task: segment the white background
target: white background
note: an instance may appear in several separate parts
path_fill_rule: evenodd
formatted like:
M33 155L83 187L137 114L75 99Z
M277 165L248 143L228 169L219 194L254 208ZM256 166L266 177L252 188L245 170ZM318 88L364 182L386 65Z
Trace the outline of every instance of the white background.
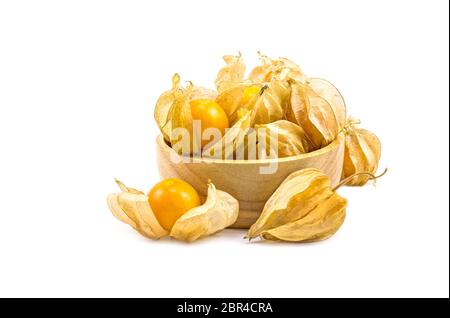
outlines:
M0 1L0 296L198 296L251 297L275 296L298 297L327 296L449 296L449 148L448 1L170 1ZM148 241L112 217L106 205L106 194L117 190L112 177L117 177L132 186L146 190L159 180L155 160L154 141L158 131L153 119L153 106L160 93L170 87L171 74L178 71L184 80L191 80L200 85L211 86L224 54L232 54L242 50L250 66L257 65L256 50L275 56L286 56L298 62L308 75L324 77L332 81L345 96L350 113L363 121L364 127L377 133L384 144L380 168L388 166L391 171L373 187L344 188L339 192L349 200L346 222L335 236L324 242L312 244L249 243L242 239L243 231L229 230L191 245L168 240Z

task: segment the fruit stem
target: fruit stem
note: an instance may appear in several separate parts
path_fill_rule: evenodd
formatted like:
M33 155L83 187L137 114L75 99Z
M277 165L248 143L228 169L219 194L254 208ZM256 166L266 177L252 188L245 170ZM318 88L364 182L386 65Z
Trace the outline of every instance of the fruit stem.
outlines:
M269 87L266 83L260 90L258 96L262 96L265 90L269 88Z
M359 172L352 175L340 181L340 183L331 190L334 191L335 191L347 183L355 177L358 176L365 175L369 177L369 180L375 180L385 175L388 170L388 168L386 168L383 173L379 174L381 175L376 176L372 173L368 172Z

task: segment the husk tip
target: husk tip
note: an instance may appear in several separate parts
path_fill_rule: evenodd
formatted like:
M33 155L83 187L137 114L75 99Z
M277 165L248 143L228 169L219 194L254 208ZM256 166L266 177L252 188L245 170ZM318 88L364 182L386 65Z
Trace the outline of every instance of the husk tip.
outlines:
M123 189L127 189L127 187L125 186L123 182L122 182L118 179L114 177L114 180L115 182L122 191L126 191Z

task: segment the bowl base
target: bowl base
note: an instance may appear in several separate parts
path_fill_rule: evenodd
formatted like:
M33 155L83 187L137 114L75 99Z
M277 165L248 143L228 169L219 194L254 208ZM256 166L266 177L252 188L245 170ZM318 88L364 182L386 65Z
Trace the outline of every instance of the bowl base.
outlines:
M241 210L240 209L238 218L236 221L233 225L229 226L229 228L240 229L249 229L256 221L260 215L261 211L249 211Z

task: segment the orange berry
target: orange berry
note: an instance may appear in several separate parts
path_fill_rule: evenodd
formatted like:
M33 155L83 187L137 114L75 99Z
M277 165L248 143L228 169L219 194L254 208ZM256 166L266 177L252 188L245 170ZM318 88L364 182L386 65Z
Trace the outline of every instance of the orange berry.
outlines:
M166 179L156 184L148 193L148 201L155 216L162 227L168 231L170 231L176 220L189 210L200 205L200 199L196 190L188 183L182 180L174 178Z
M201 123L201 135L208 128L215 128L220 130L222 137L225 133L225 129L229 127L229 123L228 118L225 112L217 102L213 100L209 99L197 99L190 102L192 116L193 120L199 120ZM204 147L210 141L202 139L201 145Z

